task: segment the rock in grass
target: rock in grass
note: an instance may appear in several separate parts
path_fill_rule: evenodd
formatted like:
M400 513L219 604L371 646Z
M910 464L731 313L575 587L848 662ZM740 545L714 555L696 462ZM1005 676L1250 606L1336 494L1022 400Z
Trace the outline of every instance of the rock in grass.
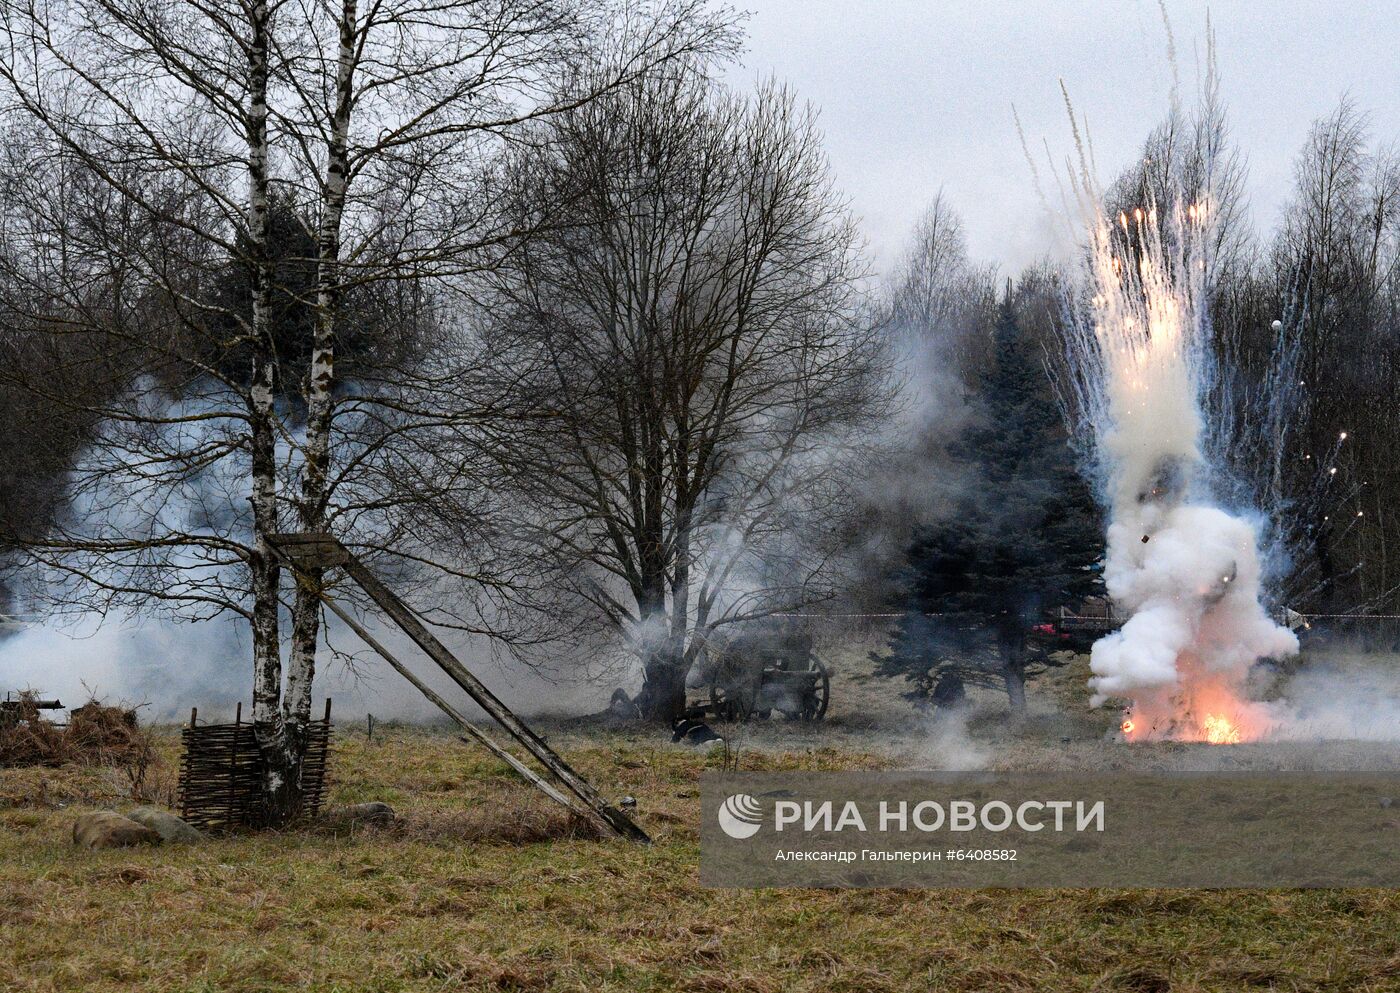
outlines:
M156 831L164 842L171 843L197 842L203 838L203 834L197 829L173 814L153 807L142 806L125 813L127 818Z
M161 843L161 835L153 829L113 811L96 811L80 815L73 823L72 836L74 844L91 849L102 849Z
M329 809L320 817L324 824L335 829L388 825L394 821L395 813L392 807L382 802L367 802Z

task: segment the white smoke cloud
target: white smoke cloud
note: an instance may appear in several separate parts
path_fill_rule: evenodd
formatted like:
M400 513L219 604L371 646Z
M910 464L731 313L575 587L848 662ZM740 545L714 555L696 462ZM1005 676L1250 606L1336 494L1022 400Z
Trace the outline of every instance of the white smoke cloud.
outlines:
M0 693L32 688L74 707L93 694L109 701L143 705L146 720L186 719L192 706L214 719L231 718L235 703L252 699L251 643L246 621L232 609L245 594L239 563L187 539L248 542L247 461L237 443L240 421L218 414L227 399L213 383L208 394L171 398L150 382L136 383L126 403L142 417L103 423L96 443L79 456L68 480L69 504L56 526L69 538L151 540L155 551L113 554L83 552L62 560L71 570L33 561L17 571L21 612L33 615L31 624L12 634L0 633ZM328 616L317 661L315 700L333 697L333 714L408 720L437 719L440 712L374 654L338 619ZM486 637L440 630L439 637L506 703L524 713L587 713L604 709L610 689L545 668L515 664ZM481 712L400 631L371 615L363 621L373 635L469 716ZM278 459L285 478L294 478L299 458L297 444L282 441ZM173 536L182 540L168 547L161 540Z
M1233 681L1241 681L1253 663L1262 658L1291 656L1298 651L1297 637L1267 617L1259 602L1260 576L1255 528L1248 522L1214 507L1186 505L1148 514L1133 514L1133 508L1114 508L1126 516L1110 525L1105 580L1114 602L1131 616L1120 630L1095 643L1091 657L1093 706L1101 705L1107 697L1127 697L1140 690L1179 690L1188 655L1197 660L1207 674L1216 672Z
M0 692L33 688L72 707L90 697L141 706L143 719L159 723L186 719L192 706L212 720L230 719L240 699L249 713L252 681L251 648L245 624L232 618L188 622L140 617L123 611L104 618L90 617L73 624L39 623L0 639ZM324 647L317 655L316 712L326 696L333 698L333 714L347 720L371 713L384 720L437 721L442 713L358 640L357 636L334 617L328 619L327 641L337 649L355 657L351 663ZM603 710L612 684L570 678L563 672L511 664L482 639L442 635L442 641L507 704L521 713L575 715ZM470 717L483 713L398 630L367 617L366 628L425 681Z
M1105 571L1106 588L1116 607L1130 615L1120 630L1096 642L1091 652L1091 703L1097 707L1112 697L1132 700L1127 736L1234 741L1264 733L1277 720L1272 708L1245 700L1244 688L1251 666L1260 659L1293 655L1299 650L1295 635L1269 618L1263 606L1257 529L1250 518L1216 507L1206 489L1201 450L1204 353L1208 346L1206 245L1210 243L1209 204L1179 205L1159 219L1156 208L1111 220L1101 214L1093 198L1090 274L1082 311L1069 336L1070 359L1078 374L1079 403L1095 433L1097 454L1105 470L1110 513Z
M988 745L973 738L968 731L968 720L976 714L972 707L944 708L929 722L926 735L919 740L912 753L912 768L937 769L945 771L977 771L990 767L994 752Z
M1279 704L1280 718L1270 731L1269 738L1276 740L1314 740L1345 739L1371 741L1395 741L1400 738L1400 673L1392 658L1380 658L1371 655L1353 659L1324 658L1294 676L1287 685L1284 701Z

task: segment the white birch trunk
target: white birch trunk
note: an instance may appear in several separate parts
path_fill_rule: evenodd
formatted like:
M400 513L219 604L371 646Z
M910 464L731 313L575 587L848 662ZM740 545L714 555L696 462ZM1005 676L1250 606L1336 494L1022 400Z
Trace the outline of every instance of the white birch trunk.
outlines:
M275 392L277 372L271 325L273 277L269 241L269 207L268 90L271 14L266 0L259 0L249 8L248 87L247 141L249 180L247 239L253 263L252 322L254 356L249 395L254 551L250 566L253 605L254 727L267 772L264 782L264 800L269 821L278 822L288 813L288 793L298 785L298 769L279 710L282 682L278 608L279 567L267 544L267 535L277 529L277 508Z
M356 0L344 0L340 14L335 106L332 119L323 187L322 217L318 234L317 305L311 362L305 387L308 418L298 517L303 531L317 531L325 529L333 402L336 323L340 291L341 226L349 180L348 139L353 100L356 34L358 15ZM322 571L317 568L299 577L293 611L293 636L283 713L287 722L301 737L309 720L321 606Z

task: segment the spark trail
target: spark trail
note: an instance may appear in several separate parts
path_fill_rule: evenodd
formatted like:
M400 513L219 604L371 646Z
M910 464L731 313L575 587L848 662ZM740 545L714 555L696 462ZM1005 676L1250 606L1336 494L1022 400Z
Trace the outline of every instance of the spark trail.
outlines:
M1129 740L1172 739L1232 743L1265 735L1277 717L1268 705L1248 701L1242 690L1251 664L1261 659L1297 653L1297 637L1271 619L1262 604L1258 529L1248 517L1227 512L1212 501L1202 451L1205 350L1208 345L1207 247L1210 243L1211 203L1179 204L1161 214L1152 204L1111 219L1096 207L1091 211L1088 277L1068 342L1079 409L1089 422L1106 483L1109 512L1105 582L1115 606L1129 616L1121 629L1099 640L1092 649L1090 690L1094 707L1112 698L1132 701L1122 731Z

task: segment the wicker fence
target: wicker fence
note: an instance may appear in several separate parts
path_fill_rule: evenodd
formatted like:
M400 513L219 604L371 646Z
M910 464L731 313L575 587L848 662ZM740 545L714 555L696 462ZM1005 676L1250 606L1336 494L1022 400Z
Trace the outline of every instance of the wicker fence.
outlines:
M238 704L234 724L197 724L198 709L192 711L189 726L182 731L183 753L179 774L178 803L181 818L204 830L222 831L238 827L261 827L266 821L261 795L264 766L251 723L241 721L242 703ZM319 811L325 794L331 701L327 699L324 719L309 722L302 778L304 815L314 817Z

